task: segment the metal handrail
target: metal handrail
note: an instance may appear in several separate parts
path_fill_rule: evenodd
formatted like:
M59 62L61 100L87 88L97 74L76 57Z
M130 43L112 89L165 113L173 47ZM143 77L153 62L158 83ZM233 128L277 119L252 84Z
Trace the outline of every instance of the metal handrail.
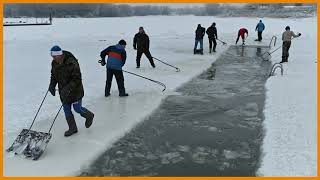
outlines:
M269 78L270 76L274 76L274 74L277 68L280 68L281 70L281 75L283 75L283 65L280 63L277 63L273 64L273 65L269 74Z
M271 39L270 44L269 42L269 47L271 47L271 45L274 38L274 46L276 46L277 37L275 36L274 35Z

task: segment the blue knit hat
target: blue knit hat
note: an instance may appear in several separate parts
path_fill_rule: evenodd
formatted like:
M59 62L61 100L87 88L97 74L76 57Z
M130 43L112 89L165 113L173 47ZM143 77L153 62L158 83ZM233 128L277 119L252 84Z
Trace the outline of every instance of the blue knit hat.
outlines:
M51 56L62 55L63 54L62 49L58 46L56 45L52 47L50 51L51 51Z

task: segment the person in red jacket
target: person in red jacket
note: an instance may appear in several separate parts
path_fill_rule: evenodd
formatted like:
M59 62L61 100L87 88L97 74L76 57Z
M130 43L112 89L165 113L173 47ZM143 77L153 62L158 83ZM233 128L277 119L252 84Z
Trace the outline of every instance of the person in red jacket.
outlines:
M239 28L238 35L236 42L236 45L239 40L240 35L242 39L242 45L245 45L244 41L245 43L245 35L246 33L248 38L248 30L245 28L241 28L240 30Z

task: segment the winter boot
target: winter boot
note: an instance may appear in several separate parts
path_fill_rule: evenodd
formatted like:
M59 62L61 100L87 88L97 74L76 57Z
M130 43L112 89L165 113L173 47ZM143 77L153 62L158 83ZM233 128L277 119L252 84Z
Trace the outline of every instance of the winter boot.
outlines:
M125 97L130 95L127 93L123 93L118 95L121 97Z
M76 123L73 115L67 118L66 119L67 123L69 127L69 130L65 131L64 136L67 137L72 135L73 134L77 133L78 131Z
M106 97L110 96L111 82L106 81L105 90L105 97Z
M152 56L150 59L149 57L149 61L152 67L155 68L156 67Z
M282 56L282 61L279 63L289 62L287 61L288 57Z
M79 114L86 119L85 123L85 127L88 128L90 127L93 121L94 115L92 112L85 108L81 108L83 109L83 113Z
M211 51L213 50L209 49L209 53L213 52Z
M285 62L288 62L288 55L285 59Z

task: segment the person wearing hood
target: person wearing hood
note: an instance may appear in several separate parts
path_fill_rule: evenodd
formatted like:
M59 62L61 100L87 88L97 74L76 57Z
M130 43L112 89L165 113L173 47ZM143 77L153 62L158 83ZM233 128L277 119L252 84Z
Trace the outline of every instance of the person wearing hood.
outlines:
M291 31L289 26L286 26L285 31L284 33L283 31L282 38L283 43L282 46L282 61L280 63L288 62L289 53L289 49L290 49L292 37L297 37L301 36L301 33L298 33L297 35L292 31Z
M118 43L118 44L111 46L108 47L102 51L101 50L100 57L102 58L101 63L102 66L106 65L107 71L107 78L105 88L105 97L111 96L110 95L110 91L112 83L113 75L115 76L117 82L119 94L120 98L121 97L129 96L128 95L125 90L124 83L124 78L122 68L126 62L126 53L125 49L126 45L126 41L122 39ZM108 55L107 63L106 64L105 57Z
M152 67L155 68L155 64L154 63L153 58L149 50L150 41L148 36L145 32L143 27L139 27L139 32L135 34L133 41L133 47L136 51L137 49L136 64L136 68L140 68L140 63L142 55L143 53L147 57Z
M203 54L203 38L205 34L205 28L201 27L201 24L198 24L197 28L195 32L195 41L194 50L194 54L196 54L197 46L199 42L200 44L200 53Z
M261 41L262 39L262 32L264 31L265 27L264 22L263 24L261 19L258 24L256 26L255 31L259 32L258 33L258 39L255 41Z

